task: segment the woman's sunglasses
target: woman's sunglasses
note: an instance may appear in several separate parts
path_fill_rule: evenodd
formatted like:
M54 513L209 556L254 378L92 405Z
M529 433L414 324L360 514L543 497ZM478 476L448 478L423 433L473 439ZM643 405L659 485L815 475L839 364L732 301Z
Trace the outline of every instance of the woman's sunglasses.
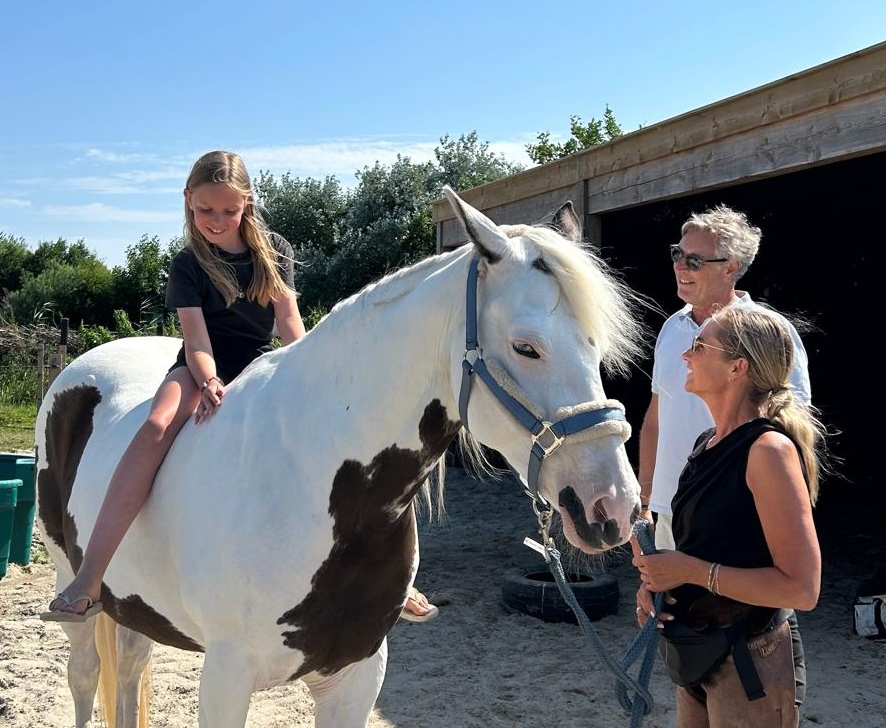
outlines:
M706 263L727 262L728 258L722 258L706 259L696 254L691 253L687 254L680 248L678 244L670 245L670 253L672 262L676 264L682 262L692 271L699 271Z
M690 349L692 354L696 354L704 347L720 351L728 354L733 357L735 353L720 347L701 340L700 335L696 335L693 339Z

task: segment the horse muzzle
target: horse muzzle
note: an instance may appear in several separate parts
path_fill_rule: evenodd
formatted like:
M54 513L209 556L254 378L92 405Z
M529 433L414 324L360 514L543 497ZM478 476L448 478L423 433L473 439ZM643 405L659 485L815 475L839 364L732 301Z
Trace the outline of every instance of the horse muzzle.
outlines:
M560 491L558 501L559 510L563 521L564 533L571 544L588 553L599 553L623 544L629 540L631 531L630 522L624 523L613 514L608 513L605 503L606 497L601 495L590 508L591 518L588 518L588 509L570 485ZM632 512L637 513L635 507Z

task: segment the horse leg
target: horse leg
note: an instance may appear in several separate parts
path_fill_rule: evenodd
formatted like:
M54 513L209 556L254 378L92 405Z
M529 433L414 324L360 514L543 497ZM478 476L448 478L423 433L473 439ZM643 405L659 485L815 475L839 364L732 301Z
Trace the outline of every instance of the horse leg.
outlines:
M153 641L139 633L118 625L117 632L117 667L116 728L136 728L139 724L139 693L142 682L142 677L150 661L153 645ZM148 705L142 705L141 709L147 711Z
M87 728L91 727L100 669L100 659L95 643L95 618L82 623L60 623L69 640L70 652L67 667L67 678L74 702L76 728Z
M305 678L315 703L315 728L363 728L367 725L384 680L387 660L387 642L385 638L375 654L360 662L349 666L331 676Z
M242 649L233 644L215 643L207 647L199 686L199 728L243 728L246 722L251 697L255 684L255 676Z

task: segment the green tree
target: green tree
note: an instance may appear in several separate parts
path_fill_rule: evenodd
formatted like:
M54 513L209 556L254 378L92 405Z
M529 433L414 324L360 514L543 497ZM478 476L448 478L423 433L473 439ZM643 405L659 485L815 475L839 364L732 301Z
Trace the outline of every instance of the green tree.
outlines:
M29 250L23 238L18 238L0 231L0 295L19 289L27 260L32 254Z
M173 239L164 250L157 236L143 235L137 243L126 248L125 254L126 266L116 266L112 271L113 281L113 309L124 310L128 321L133 321L137 324L154 324L164 311L166 283L171 260L183 245L183 238Z
M85 261L100 262L93 252L87 248L82 239L70 244L64 239L60 237L54 241L41 241L25 263L25 270L36 276L55 263L59 263L76 267Z
M490 151L488 143L479 141L475 131L455 139L444 135L435 151L436 162L416 163L402 155L391 165L376 163L356 172L358 185L348 193L332 178L321 181L283 176L279 180L263 171L255 184L257 195L271 228L285 236L293 245L297 259L296 278L303 314L312 320L339 301L386 274L435 253L435 242L430 203L442 195L442 186L447 183L458 189L474 187L521 170L522 166L509 163L503 156Z
M331 256L338 244L346 212L348 196L336 178L328 176L322 181L310 178L304 180L286 173L277 180L273 175L262 171L259 178L254 184L258 200L270 228L284 237L292 244L298 257L299 251L308 250L320 251Z
M53 261L37 275L26 274L20 289L9 294L6 299L7 306L11 311L17 324L29 324L52 315L56 321L67 316L72 327L78 327L86 318L97 324L108 325L113 324L113 279L109 270L94 257L85 259L75 265Z
M291 242L297 263L295 270L296 287L301 296L300 306L305 317L315 320L338 299L330 290L327 282L330 260L340 248L344 229L350 195L334 177L328 176L322 181L310 178L301 179L286 173L278 179L263 170L254 184L258 200L270 228Z
M570 117L570 138L562 144L551 141L549 132L542 132L537 134L537 144L527 144L526 150L530 158L537 164L543 164L607 142L622 135L623 131L615 119L614 113L607 104L604 111L603 119L592 118L585 125L579 116L574 115Z
M434 182L441 195L443 184L449 184L455 191L473 188L502 177L518 173L525 168L521 165L509 162L501 155L490 151L488 142L479 143L476 130L460 137L453 141L447 134L440 139L440 145L434 149L438 167Z
M349 198L345 224L340 243L332 255L314 261L314 265L303 272L303 280L308 285L317 305L327 308L389 272L419 260L434 252L430 203L437 195L433 178L436 169L431 162L414 164L409 158L398 155L396 162L389 166L378 163L357 172L358 185Z

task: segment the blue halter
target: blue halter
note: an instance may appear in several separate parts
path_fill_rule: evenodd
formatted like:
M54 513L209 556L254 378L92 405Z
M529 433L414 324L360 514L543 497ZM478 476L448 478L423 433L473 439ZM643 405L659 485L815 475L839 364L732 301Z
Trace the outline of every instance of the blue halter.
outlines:
M462 424L468 429L467 411L472 384L472 375L476 374L481 379L496 398L531 434L532 444L528 468L528 486L526 491L536 504L550 510L550 506L538 491L538 477L543 461L555 451L568 436L610 421L626 421L623 408L606 406L572 415L553 423L538 418L503 388L490 372L483 359L478 340L477 328L477 288L479 256L475 255L471 261L468 273L466 291L466 341L459 401L459 412Z

